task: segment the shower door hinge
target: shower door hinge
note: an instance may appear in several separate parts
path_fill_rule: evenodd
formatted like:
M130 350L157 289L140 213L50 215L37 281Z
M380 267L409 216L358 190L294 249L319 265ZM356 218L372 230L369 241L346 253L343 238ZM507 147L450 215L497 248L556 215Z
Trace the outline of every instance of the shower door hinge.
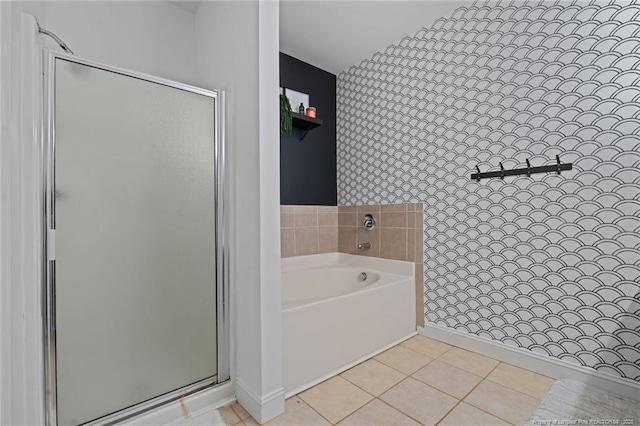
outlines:
M55 252L55 229L49 229L47 235L47 260L51 261L56 259Z

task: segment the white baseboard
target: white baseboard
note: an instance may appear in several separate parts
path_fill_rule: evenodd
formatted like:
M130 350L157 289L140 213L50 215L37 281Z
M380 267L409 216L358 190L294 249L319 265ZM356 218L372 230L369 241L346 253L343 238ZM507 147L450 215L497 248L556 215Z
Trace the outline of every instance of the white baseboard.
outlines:
M505 362L546 376L558 379L562 378L576 380L621 396L640 401L640 383L630 380L608 375L587 367L571 364L552 357L541 355L522 348L508 346L500 342L487 339L451 328L433 324L427 324L423 327L418 327L418 333L425 336Z
M239 377L236 377L235 384L236 395L239 402L246 410L259 424L263 424L285 412L285 400L284 389L280 388L263 396L259 396L245 385Z
M285 399L304 391L312 387L357 365L365 361L410 338L416 335L418 332L413 332L373 352L350 363L344 366L294 389L285 394Z
M205 409L215 409L233 403L235 400L233 382L229 382L199 391L185 397L181 400L178 400L125 421L123 424L135 426L158 425L162 425L185 417L185 413L190 416L195 412Z

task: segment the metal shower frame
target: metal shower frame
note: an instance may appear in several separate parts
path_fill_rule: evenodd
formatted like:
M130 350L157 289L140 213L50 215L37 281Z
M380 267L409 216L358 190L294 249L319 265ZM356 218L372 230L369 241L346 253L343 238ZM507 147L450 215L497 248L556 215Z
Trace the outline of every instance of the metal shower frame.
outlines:
M70 54L43 49L44 100L41 154L43 171L42 196L44 208L42 214L43 246L42 306L43 322L45 411L46 425L57 426L55 288L55 135L55 64L57 60L63 60L210 97L214 102L214 123L215 127L214 144L214 164L215 172L214 195L216 216L215 233L216 244L217 322L217 375L186 386L86 423L87 425L111 424L125 420L179 399L184 396L222 384L230 379L230 362L229 241L228 229L229 221L228 183L226 172L224 92L204 89L141 73L131 71L80 58Z

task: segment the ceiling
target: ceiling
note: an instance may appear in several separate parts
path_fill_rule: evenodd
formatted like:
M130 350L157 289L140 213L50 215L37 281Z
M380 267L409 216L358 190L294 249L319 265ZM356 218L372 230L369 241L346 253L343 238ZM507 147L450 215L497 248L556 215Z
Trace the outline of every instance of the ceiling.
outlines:
M349 0L317 1L304 1L280 0L280 51L332 73L337 74L358 63L390 45L398 43L403 37L411 35L443 16L447 16L460 6L469 5L473 1L427 1L355 1Z
M472 0L280 0L280 51L332 73L337 74L370 57L376 52L400 41L403 37L411 35L441 17L450 15L458 7L471 4ZM202 1L182 0L175 0L168 2L195 14Z

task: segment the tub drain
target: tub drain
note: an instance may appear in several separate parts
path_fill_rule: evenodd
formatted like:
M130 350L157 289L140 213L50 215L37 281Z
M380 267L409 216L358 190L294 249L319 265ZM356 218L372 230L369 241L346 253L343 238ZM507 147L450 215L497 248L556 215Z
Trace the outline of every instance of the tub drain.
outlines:
M361 281L365 281L367 278L367 274L365 272L361 272L359 275L359 277Z

